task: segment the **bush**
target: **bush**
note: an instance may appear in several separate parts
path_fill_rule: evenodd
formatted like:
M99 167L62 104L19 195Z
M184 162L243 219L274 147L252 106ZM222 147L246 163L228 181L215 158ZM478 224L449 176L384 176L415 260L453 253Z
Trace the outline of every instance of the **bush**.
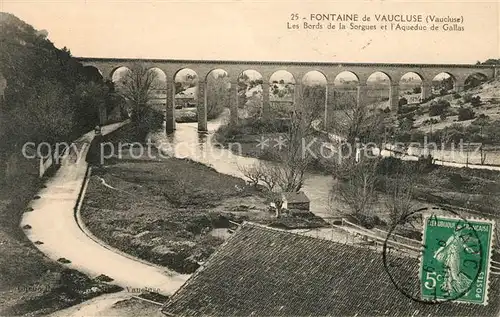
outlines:
M454 93L453 96L454 99L458 99L462 97L461 96L459 93Z
M468 93L464 95L463 98L462 98L465 103L468 103L472 101L472 94Z
M136 128L136 137L138 142L143 142L146 138L149 132L157 130L161 128L163 123L164 116L162 112L153 109L146 106L141 108L139 111L135 111L132 115L132 120Z
M440 122L438 121L440 120L433 118L425 120L422 123L422 125L436 124ZM444 115L443 113L442 115Z
M471 101L471 105L474 107L479 106L481 104L481 100L480 96L474 96L476 97L472 97Z
M408 100L404 97L403 97L401 98L400 98L398 102L398 106L400 107L404 105L408 104Z
M467 108L461 107L458 112L458 121L461 121L473 119L475 117L475 113L471 108Z
M419 115L420 116L424 114L425 112L424 108L420 107L418 107L418 109L416 111L416 115Z
M480 126L488 124L490 117L489 116L484 114L480 114L473 122L470 123L473 125L478 125Z
M413 88L413 92L414 94L418 94L422 92L422 90L420 86Z
M435 116L443 114L450 106L450 104L448 101L441 99L436 102L432 102L429 109L429 116Z
M443 121L445 121L447 117L448 116L444 113L443 112L440 116L440 120Z
M423 141L426 134L425 132L417 130L413 131L412 131L410 135L410 141L413 142L421 142Z
M400 130L405 131L410 131L413 126L413 120L412 120L408 118L404 118L404 119L400 121L399 128Z
M417 105L409 105L405 104L405 105L399 107L397 113L400 114L406 114L415 111L419 109L419 106Z

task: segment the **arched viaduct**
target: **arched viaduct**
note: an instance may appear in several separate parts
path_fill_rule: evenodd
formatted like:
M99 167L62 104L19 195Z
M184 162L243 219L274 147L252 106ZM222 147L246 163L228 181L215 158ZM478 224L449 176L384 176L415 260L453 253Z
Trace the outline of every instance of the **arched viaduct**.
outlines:
M187 68L194 70L199 75L198 90L198 126L200 131L207 131L206 106L207 95L205 87L208 74L214 69L224 69L229 76L231 84L230 92L232 97L231 107L231 124L237 123L237 96L238 78L245 70L255 70L263 76L263 115L269 112L269 80L272 74L279 70L285 70L292 74L295 80L295 101L299 100L302 89L301 81L305 74L311 71L321 72L326 77L326 100L333 98L334 86L334 81L337 75L346 71L353 73L358 78L357 97L358 105L363 105L367 90L367 81L369 76L376 72L381 72L387 75L390 81L389 106L396 110L399 99L399 85L401 77L408 73L415 73L421 77L422 99L429 97L431 93L431 83L434 77L441 73L448 73L454 80L454 90L458 92L463 90L467 77L479 73L490 79L499 76L499 69L491 65L445 64L401 64L379 63L337 63L315 62L278 62L268 61L264 62L246 61L185 60L155 59L90 58L81 57L77 59L85 66L92 66L98 69L105 79L111 79L114 71L121 67L129 67L138 62L142 63L147 67L161 69L166 75L167 80L166 113L166 132L171 132L175 129L174 106L175 83L174 79L178 71ZM327 105L332 103L325 101L325 119L328 123L329 110Z

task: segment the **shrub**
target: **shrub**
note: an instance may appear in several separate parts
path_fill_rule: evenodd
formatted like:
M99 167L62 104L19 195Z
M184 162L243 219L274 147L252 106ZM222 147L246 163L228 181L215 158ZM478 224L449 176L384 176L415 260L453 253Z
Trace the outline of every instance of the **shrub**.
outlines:
M418 109L419 108L418 105L403 105L398 108L398 114L406 114L414 111Z
M472 98L472 94L468 93L463 96L463 100L466 104L467 103L471 102Z
M454 93L453 96L454 99L458 99L462 97L461 96L459 93Z
M422 92L422 90L420 86L413 88L413 92L414 94L418 94Z
M164 116L162 112L156 110L146 106L137 111L133 111L132 120L136 127L136 137L138 142L143 142L146 138L149 132L157 130L161 128L163 123Z
M413 131L412 131L410 135L410 141L413 142L421 142L423 141L426 134L425 132L417 130Z
M479 106L481 104L481 100L480 96L474 96L476 97L472 97L471 101L471 105L474 107Z
M487 124L490 118L489 116L484 114L481 114L470 124L475 125L483 125Z
M450 106L450 104L448 101L441 99L436 102L432 102L429 109L429 116L435 116L443 114Z
M440 120L442 121L445 121L447 117L446 113L442 113L440 116Z
M475 117L475 113L471 108L467 108L461 107L458 112L458 121L461 121L473 119Z
M400 121L399 128L403 131L410 131L413 126L413 120L412 120L408 118L404 118L404 119Z
M401 98L400 98L398 102L398 106L400 107L404 105L408 104L408 100L404 97L403 97Z

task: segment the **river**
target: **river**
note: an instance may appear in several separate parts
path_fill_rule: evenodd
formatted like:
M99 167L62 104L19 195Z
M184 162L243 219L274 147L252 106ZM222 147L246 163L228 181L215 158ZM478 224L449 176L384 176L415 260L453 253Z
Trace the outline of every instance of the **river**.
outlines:
M226 116L208 122L208 134L199 134L197 130L197 123L177 123L175 133L167 136L164 131L159 131L151 135L152 142L164 152L179 158L187 158L210 166L220 173L231 175L237 177L244 178L238 166L250 166L260 161L254 158L237 155L231 151L216 144L213 138L214 133L221 125L225 124ZM332 217L329 206L329 194L333 184L333 180L331 176L327 176L317 173L307 173L305 177L305 181L302 189L311 201L310 205L311 212L323 218Z

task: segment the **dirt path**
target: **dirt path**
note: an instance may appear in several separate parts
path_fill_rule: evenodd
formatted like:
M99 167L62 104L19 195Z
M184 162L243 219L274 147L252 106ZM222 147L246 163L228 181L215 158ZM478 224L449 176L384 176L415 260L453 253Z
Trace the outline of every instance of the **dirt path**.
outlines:
M153 289L160 294L169 295L182 285L188 276L182 275L141 262L117 253L92 239L83 232L78 225L75 216L75 208L84 180L87 168L87 164L84 159L88 147L84 147L79 154L80 159L75 159L75 155L68 155L63 161L60 168L44 189L37 195L41 198L32 201L31 205L33 212L25 213L21 223L21 228L29 224L29 229L24 229L25 233L32 242L40 241L44 243L35 245L46 255L53 260L64 258L72 261L67 266L87 274L92 277L104 274L114 279L113 283L135 292L141 289ZM89 142L93 137L93 132L89 132L76 142L80 146L79 151L85 142ZM119 128L123 124L114 124L103 127L103 134L109 133Z

